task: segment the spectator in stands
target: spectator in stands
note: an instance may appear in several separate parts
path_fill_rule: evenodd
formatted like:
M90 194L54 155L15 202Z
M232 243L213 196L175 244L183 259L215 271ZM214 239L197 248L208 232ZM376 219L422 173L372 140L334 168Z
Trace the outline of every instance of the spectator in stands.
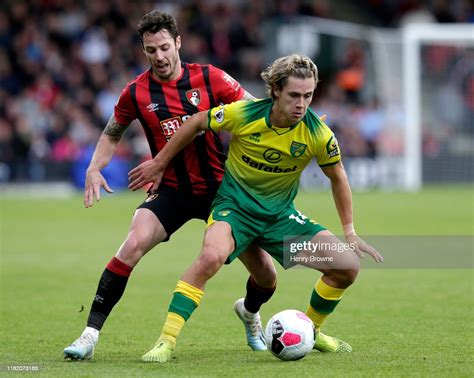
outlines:
M326 17L336 14L337 2L301 0L273 0L258 2L248 0L207 2L195 0L184 2L143 1L139 2L112 0L105 2L79 0L75 1L33 1L19 0L0 5L0 124L10 124L8 133L4 127L1 143L5 151L15 151L13 157L8 153L0 153L0 162L10 166L10 180L28 180L42 176L25 169L40 153L42 162L56 164L59 155L64 160L64 153L70 153L66 161L74 160L76 147L82 149L90 138L77 130L77 119L71 116L73 108L80 107L91 124L102 125L107 113L111 114L111 98L116 96L116 87L121 88L129 78L143 71L147 64L140 49L133 39L135 25L140 16L155 7L174 12L182 27L181 33L188 43L182 48L182 58L187 61L216 63L244 82L255 93L263 93L255 73L261 71L269 60L266 21L294 22L300 15ZM457 5L447 0L407 0L396 2L389 0L373 0L368 3L359 1L357 6L374 14L370 21L374 24L396 26L402 17L408 19L417 14L434 22L472 21L472 6L467 2ZM348 101L364 108L361 94L367 81L364 53L359 44L353 43L348 49L343 67L337 76L336 83L344 90L346 98L341 102L332 98L329 90L322 90L318 100L323 112L329 114L339 125L343 125L337 113L351 114L351 108L346 106ZM52 177L47 169L43 177L64 179L65 169L54 170ZM469 102L472 85L468 79L463 86L464 99ZM136 149L132 158L139 162L143 156L140 149ZM322 82L321 88L332 86L333 82ZM19 116L27 108L26 119ZM328 65L332 70L336 63L332 62ZM131 142L132 134L123 143ZM472 106L467 116L472 115ZM95 135L88 130L86 134Z

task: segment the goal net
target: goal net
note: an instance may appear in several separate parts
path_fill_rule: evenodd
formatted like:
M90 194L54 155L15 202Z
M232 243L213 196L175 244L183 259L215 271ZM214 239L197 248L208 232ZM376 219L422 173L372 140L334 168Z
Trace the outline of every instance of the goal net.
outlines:
M408 189L417 189L427 183L474 182L474 27L470 25L446 25L430 24L428 25L412 25L406 28L403 33L404 59L404 95L406 115L405 125L406 165L408 172L405 185Z

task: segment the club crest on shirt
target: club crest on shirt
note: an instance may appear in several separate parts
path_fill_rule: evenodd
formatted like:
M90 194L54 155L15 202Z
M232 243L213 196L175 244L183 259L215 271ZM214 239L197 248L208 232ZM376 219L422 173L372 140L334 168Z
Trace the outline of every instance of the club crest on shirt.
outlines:
M224 217L228 216L231 212L230 210L221 210L223 211L219 211L217 214L220 216Z
M193 105L197 107L200 104L201 100L201 92L199 88L197 89L193 89L189 90L185 93L186 95L187 100Z
M307 146L308 145L299 142L293 141L290 147L290 152L293 157L299 157L303 155L306 150Z

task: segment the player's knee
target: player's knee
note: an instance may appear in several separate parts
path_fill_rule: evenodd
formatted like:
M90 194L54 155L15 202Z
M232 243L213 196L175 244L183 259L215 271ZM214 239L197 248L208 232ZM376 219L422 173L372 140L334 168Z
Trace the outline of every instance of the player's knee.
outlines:
M359 270L358 266L357 268L349 269L345 270L344 279L347 286L349 286L353 283L354 283L357 277Z
M227 256L222 249L212 245L204 245L200 256L199 257L199 264L202 275L203 274L209 278L213 276L220 268L224 264L226 260Z
M120 248L118 253L118 257L126 264L131 266L135 266L143 256L146 252L146 250L142 240L138 235L134 233L130 233L125 241Z
M206 256L202 256L199 260L200 264L199 263L200 269L200 274L208 279L212 277L213 275L217 273L217 272L223 264L216 256L212 256L204 255Z
M352 264L351 266L348 266L344 269L332 269L324 273L330 280L332 284L339 288L346 288L353 284L357 277L359 270L359 264L357 260L356 264Z
M349 269L338 270L336 274L336 278L339 287L348 287L354 283L357 277L359 270L358 266L353 268Z
M345 269L337 270L338 274L338 280L343 287L347 287L354 283L357 277L358 273L360 269L360 263L359 258L354 255L351 261L347 261Z

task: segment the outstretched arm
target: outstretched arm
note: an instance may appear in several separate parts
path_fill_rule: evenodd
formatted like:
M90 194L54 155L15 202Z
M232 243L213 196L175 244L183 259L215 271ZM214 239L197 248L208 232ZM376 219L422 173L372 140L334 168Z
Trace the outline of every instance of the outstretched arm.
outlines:
M252 95L252 94L245 90L244 94L241 100L253 100L257 98Z
M154 158L143 163L133 169L129 173L129 189L134 191L151 182L154 183L152 190L157 189L165 169L174 156L182 149L193 140L198 132L207 128L207 111L203 111L192 116L185 121L162 150Z
M109 186L105 179L99 171L110 163L116 149L118 143L129 125L119 124L116 120L114 115L112 115L109 120L103 132L98 141L97 145L86 173L84 196L84 204L86 208L93 206L94 198L98 201L100 200L100 188L103 187L107 192L112 193L113 191Z
M341 162L331 167L322 168L322 169L326 176L330 179L331 183L332 192L336 207L343 229L346 240L348 243L352 243L355 247L354 251L360 258L364 257L363 253L367 253L377 262L383 262L383 258L377 250L363 241L356 233L353 224L353 219L352 196L348 179L344 168Z

